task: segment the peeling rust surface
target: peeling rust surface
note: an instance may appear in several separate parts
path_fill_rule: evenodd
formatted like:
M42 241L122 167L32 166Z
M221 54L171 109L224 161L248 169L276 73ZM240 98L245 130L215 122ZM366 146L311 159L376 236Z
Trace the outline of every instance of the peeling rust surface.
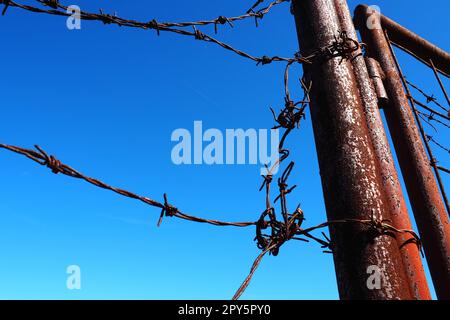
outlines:
M360 49L351 61L362 98L366 119L375 154L380 168L385 195L389 210L388 217L396 227L403 229L412 229L406 205L391 151L379 110L378 105L388 101L387 95L382 81L383 73L377 61L372 58L364 58ZM418 246L412 240L412 235L403 235L397 237L397 241L408 280L410 289L415 299L431 299L422 263ZM334 0L341 27L347 34L350 38L357 38L357 35L346 0ZM380 98L383 99L381 103Z
M312 81L311 100L311 112L326 207L329 220L348 218L368 219L372 216L378 219L389 218L389 206L383 190L383 182L368 127L363 104L352 65L348 60L342 60L340 56L323 61L315 62L311 65L304 65L306 81ZM329 228L334 246L334 259L339 291L342 299L413 299L396 240L388 235L372 234L365 226L343 225ZM306 56L318 49L330 45L341 30L333 1L325 0L293 0L293 7L302 54ZM370 290L367 285L367 270L368 266L377 266L382 273L382 286L380 290ZM372 98L377 99L373 93Z
M369 14L366 6L358 6L355 15L355 19L364 41L369 45L369 54L379 61L386 75L385 85L390 101L389 106L384 109L389 128L391 133L418 227L420 232L433 281L439 299L450 299L450 225L444 204L441 197L433 172L411 110L400 75L383 30L377 28L370 30L365 26Z

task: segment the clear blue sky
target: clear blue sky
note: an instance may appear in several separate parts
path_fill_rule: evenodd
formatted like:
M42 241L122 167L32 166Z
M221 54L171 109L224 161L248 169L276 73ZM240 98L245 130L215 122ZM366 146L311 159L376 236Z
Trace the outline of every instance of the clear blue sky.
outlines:
M5 16L0 18L0 35L3 47L0 78L1 98L1 142L27 147L38 144L68 164L89 175L158 200L167 192L171 201L183 211L204 217L233 221L255 220L264 209L264 194L257 191L261 181L258 166L177 166L171 163L171 132L178 128L192 128L194 120L202 120L205 128L269 128L274 124L268 106L281 107L283 100L282 63L261 67L210 44L171 34L129 29L83 21L81 31L67 31L64 18L32 14L11 7ZM24 158L2 151L0 157L0 209L2 216L0 227L0 298L85 299L105 298L122 299L229 299L247 274L251 264L259 252L253 241L254 229L221 228L166 218L161 228L156 228L158 210L69 178L55 175ZM266 257L243 298L252 299L338 299L332 256L323 254L318 245L292 241L283 247L278 257ZM240 14L254 1L197 0L193 1L115 1L74 1L87 11L95 11L99 8L138 20L182 21ZM256 55L274 55L291 56L298 48L293 19L286 4L273 10L256 30L252 20L236 24L234 29L220 27L219 38ZM296 167L290 181L300 186L290 197L291 208L301 202L309 226L326 220L310 119L309 115L301 130L292 134L288 141ZM380 5L383 13L449 51L448 16L450 5L447 0L429 2L405 0L385 1L367 3ZM441 97L429 70L401 54L405 71L410 79ZM82 274L82 291L66 290L66 266L80 265ZM449 133L441 129L440 140L449 143ZM293 97L300 98L301 89L292 84ZM294 67L292 80L301 76L301 67ZM437 152L445 165L450 165L448 155ZM360 2L348 1L352 9ZM212 34L213 27L201 29Z

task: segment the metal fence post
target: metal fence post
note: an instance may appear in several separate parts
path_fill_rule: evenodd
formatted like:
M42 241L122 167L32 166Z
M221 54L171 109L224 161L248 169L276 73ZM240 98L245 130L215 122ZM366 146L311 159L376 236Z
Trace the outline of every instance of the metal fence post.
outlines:
M445 207L443 202L427 155L411 110L408 103L408 98L403 85L401 76L391 51L390 45L385 36L381 23L370 24L378 27L368 28L367 19L380 19L379 14L367 11L367 6L358 6L355 13L355 19L364 41L369 45L369 53L379 61L386 75L385 85L391 102L384 110L402 171L418 227L420 232L433 281L438 297L442 299L450 299L450 225Z
M412 229L412 225L408 213L401 186L395 166L389 143L387 138L378 105L377 95L372 85L363 55L361 50L355 52L355 57L351 60L355 73L359 89L362 95L365 114L369 130L376 156L380 166L383 184L386 195L389 208L389 217L396 228L401 229ZM420 255L419 247L411 234L398 234L397 241L410 286L411 291L415 299L425 300L431 298L428 286ZM341 29L346 32L349 37L353 39L358 39L357 35L348 5L346 0L334 0L335 5L341 25Z
M363 103L350 62L340 57L328 57L324 59L315 59L313 63L304 65L304 70L306 82L312 82L311 97L311 112L328 220L347 219L369 219L373 217L379 220L388 218L389 209L383 189L380 171L366 121ZM330 226L330 232L339 291L341 299L413 299L396 240L389 235L377 233L365 226L353 224ZM334 2L329 0L294 0L292 2L302 55L307 56L333 43L339 34L340 28ZM368 284L370 273L374 269L379 272L382 280L382 286L375 289Z

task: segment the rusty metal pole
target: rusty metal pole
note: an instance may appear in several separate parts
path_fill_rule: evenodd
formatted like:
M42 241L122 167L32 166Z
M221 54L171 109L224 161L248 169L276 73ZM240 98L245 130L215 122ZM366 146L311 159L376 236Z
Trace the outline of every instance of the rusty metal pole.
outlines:
M311 96L311 112L328 220L347 219L384 219L388 217L388 206L383 189L380 172L364 114L363 105L351 64L348 60L341 61L341 57L314 59L313 64L303 64L306 83L312 83ZM331 225L330 230L338 286L341 299L413 299L397 243L391 235L375 233L372 228L358 224ZM302 55L306 56L334 43L340 29L338 19L333 1L327 0L293 0L292 2ZM376 269L383 282L379 289L375 289L368 284L370 268Z
M390 49L390 46L381 27L380 21L369 24L373 27L368 27L367 21L372 21L379 19L379 14L368 11L366 6L358 6L355 13L355 20L364 42L368 44L370 54L379 61L386 75L385 84L390 100L389 106L384 109L386 117L402 171L411 203L422 240L433 281L439 299L450 299L450 223L433 173L411 110L408 104L407 95Z
M387 198L387 202L390 210L389 214L389 218L394 226L399 229L404 229L411 230L412 226L394 162L378 106L379 102L377 96L383 97L387 95L381 82L378 91L383 91L378 94L372 84L361 48L354 53L354 57L351 61L355 72L357 83L363 99L363 103L366 119L368 126L375 153L380 166L382 179L384 188ZM419 247L411 234L397 235L397 241L409 282L410 289L415 299L424 300L429 300L431 297L421 259ZM341 26L341 30L346 32L349 37L353 39L358 39L349 8L346 0L334 0L335 5ZM375 69L379 68L375 61L368 60L371 69ZM371 71L376 74L376 70ZM377 78L380 82L382 78Z
M410 54L423 63L432 68L432 65L429 60L432 59L438 72L442 73L445 77L450 77L450 54L433 44L411 31L385 16L380 14L379 16L381 24L388 33L393 44L402 50ZM366 12L369 7L366 5L360 5L361 8L365 8ZM370 9L372 13L374 9Z

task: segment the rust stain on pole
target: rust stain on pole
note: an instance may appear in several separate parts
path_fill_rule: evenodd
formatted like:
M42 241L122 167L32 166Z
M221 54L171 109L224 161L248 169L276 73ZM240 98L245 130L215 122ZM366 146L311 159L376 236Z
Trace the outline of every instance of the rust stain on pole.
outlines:
M364 113L364 107L350 61L338 57L328 57L324 59L317 59L310 65L304 65L305 78L307 82L312 81L311 100L311 112L328 220L351 218L358 219L384 219L388 218L389 207L384 194L381 176ZM333 253L340 297L344 299L413 299L400 253L395 239L390 235L371 232L370 228L358 225L341 225L330 227L330 233L333 245ZM340 30L339 22L333 1L327 0L293 0L293 7L302 55L306 56L335 42ZM376 268L380 273L382 281L382 288L373 290L368 284L370 268Z
M384 88L380 67L377 61L371 58L367 58L367 65L360 49L351 60L360 92L361 92L365 114L370 136L374 147L375 154L379 164L386 198L389 208L389 219L391 219L394 226L400 229L412 229L411 223L391 151L379 110L377 95L385 100L381 102L387 102L387 94ZM430 293L422 263L419 248L410 234L406 235L397 235L397 242L409 282L410 289L415 299L426 300L431 299ZM342 31L345 31L350 38L357 39L357 35L349 9L346 0L334 0L336 9L340 22ZM375 81L375 88L371 84L370 73ZM378 90L375 89L378 83Z
M369 53L379 61L386 75L385 85L390 101L389 106L384 109L406 185L411 203L422 240L436 291L439 298L444 299L450 299L450 223L434 175L411 110L408 104L408 99L398 70L390 50L390 46L379 23L369 29L367 22L374 19L379 19L379 14L368 12L366 6L358 6L355 15L355 19L364 41L369 45Z
M382 26L389 34L391 41L399 48L411 54L425 64L431 67L430 59L432 59L438 71L448 77L450 77L450 54L411 31L387 17L383 15L379 14L380 21ZM369 6L365 5L358 6L366 13L368 9L374 12Z

